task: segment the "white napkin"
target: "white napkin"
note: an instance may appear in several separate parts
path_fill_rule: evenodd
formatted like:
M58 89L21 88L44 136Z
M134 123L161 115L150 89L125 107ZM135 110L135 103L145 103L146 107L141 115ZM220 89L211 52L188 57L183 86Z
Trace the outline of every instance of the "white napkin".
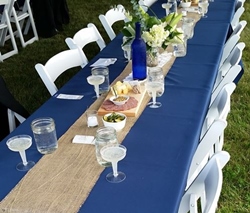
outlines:
M72 141L73 143L88 144L94 145L95 143L94 136L80 135L75 135Z
M103 66L108 66L115 63L117 59L118 58L99 58L96 62L91 65L90 66L90 67Z
M65 94L58 94L54 96L57 97L55 98L62 99L77 100L79 100L83 98L85 96L83 95L79 95Z

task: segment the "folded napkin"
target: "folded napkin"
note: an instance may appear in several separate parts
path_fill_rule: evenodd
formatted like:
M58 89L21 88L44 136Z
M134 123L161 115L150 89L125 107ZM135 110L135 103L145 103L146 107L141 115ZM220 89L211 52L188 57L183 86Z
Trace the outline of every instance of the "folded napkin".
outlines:
M108 66L115 63L117 59L115 58L99 58L96 62L89 66L91 67L104 66Z

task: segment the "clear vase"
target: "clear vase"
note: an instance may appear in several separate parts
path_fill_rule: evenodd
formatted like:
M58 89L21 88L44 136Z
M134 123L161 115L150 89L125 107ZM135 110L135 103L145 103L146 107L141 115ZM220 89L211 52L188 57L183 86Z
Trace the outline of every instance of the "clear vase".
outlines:
M156 46L155 48L150 48L152 49L147 50L147 66L150 67L155 67L157 66L159 62L158 59L159 54L159 50Z

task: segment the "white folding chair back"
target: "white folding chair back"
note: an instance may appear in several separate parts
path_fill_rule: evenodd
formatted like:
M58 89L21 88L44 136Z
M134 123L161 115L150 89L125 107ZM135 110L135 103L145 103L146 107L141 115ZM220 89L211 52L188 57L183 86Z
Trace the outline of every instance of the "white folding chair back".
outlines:
M229 152L222 151L215 154L208 162L198 176L184 194L181 201L179 208L178 213L188 213L186 212L194 213L198 213L198 201L200 198L201 210L202 213L215 213L220 195L222 187L223 179L222 168L226 165L230 158Z
M13 18L10 20L13 22L15 22L17 29L17 34L20 39L22 47L26 47L29 43L30 44L39 39L38 36L32 12L30 5L30 0L25 0L24 4L21 11L16 11L15 7L13 5L12 10L12 14ZM30 28L30 26L31 26L33 33L33 37L26 41L24 39L24 35L27 35Z
M221 68L221 67L231 52L238 42L240 38L240 35L239 34L235 34L235 35L230 36L226 43L225 44L223 48L223 51L222 56L220 62L219 68Z
M238 35L239 35L240 37L241 33L247 24L247 21L243 20L241 21L240 21L233 31L231 35L230 36L230 37L237 34Z
M85 61L84 57L80 48L78 46L77 48L69 50L63 51L50 58L45 65L43 65L39 63L35 65L35 68L40 76L51 95L52 97L58 90L54 82L59 76L60 75L67 70L74 67L81 66Z
M83 48L88 44L94 42L96 42L101 50L106 46L105 42L102 37L95 25L91 23L89 23L86 28L84 28L80 30L74 35L73 39L68 37L65 40L66 43L70 49L74 49L78 46L81 50L82 48L82 53L84 56L84 63L82 67L84 67L88 62L88 60L85 53L84 54Z
M223 78L225 75L232 66L237 65L240 61L241 60L243 51L245 47L245 43L243 42L241 42L237 44L230 53L228 57L225 60L220 68L219 73L221 70L222 76Z
M21 123L23 123L26 119L24 117L17 113L9 109L8 110L7 114L8 112L9 131L12 132L16 127L16 123L15 118L17 118L17 120Z
M195 179L211 157L214 156L216 143L219 143L220 138L224 133L225 127L226 129L227 124L226 120L222 119L217 119L213 121L213 122L209 127L204 136L200 141L200 142L195 152L190 165L187 181L186 189L190 186Z
M146 12L151 5L157 1L158 0L139 0L139 4L145 12Z
M232 66L228 71L224 77L222 79L217 85L212 93L211 97L210 106L212 105L215 99L218 95L218 94L225 85L234 81L234 80L238 75L242 69L242 67L241 66L237 64L237 65Z
M122 19L125 23L126 18L125 13L124 15L125 10L123 6L119 4L116 8L113 8L107 11L105 15L101 14L100 16L99 14L99 19L103 26L111 41L112 40L116 37L116 35L112 27L112 26L115 22L122 21Z
M0 52L0 60L1 62L6 59L18 53L18 51L16 43L10 21L9 14L14 3L14 1L12 0L0 0L0 5L4 6L3 12L1 17L0 26L0 36L1 40L0 41L0 45L4 47L7 33L9 34L11 40L12 46L12 50L5 52L4 53Z
M240 7L244 7L245 0L238 0L235 6L235 11L237 11Z
M202 139L204 135L208 129L215 119L225 119L226 121L227 116L230 111L230 98L232 94L236 87L235 83L231 82L229 82L223 86L217 95L214 99L208 110L206 117L204 121L202 129L200 138Z
M238 8L233 17L231 21L231 26L234 31L235 28L238 24L241 16L245 10L245 8L243 7L239 7L241 8Z

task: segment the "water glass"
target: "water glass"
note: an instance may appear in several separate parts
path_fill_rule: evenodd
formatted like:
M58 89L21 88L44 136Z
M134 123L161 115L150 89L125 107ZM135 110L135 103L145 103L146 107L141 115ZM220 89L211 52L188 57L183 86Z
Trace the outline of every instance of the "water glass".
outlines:
M163 83L164 86L165 78L164 77L163 71L161 67L149 67L148 70L147 77L148 81L157 81ZM156 97L161 97L164 92L164 87L163 85L163 87L159 89L156 93Z
M207 18L207 15L204 15L208 12L208 8L209 4L207 0L199 0L198 5L199 13L200 13L202 18Z
M169 13L171 14L172 13L176 13L177 11L177 1L175 0L168 0L168 4L172 5L171 6L169 9Z
M184 37L188 38L186 39L191 39L193 37L194 25L194 20L193 18L183 17L182 20L182 28L184 33Z
M91 70L92 75L100 75L104 76L104 80L105 79L103 83L99 85L99 93L101 94L106 93L108 92L110 88L109 81L109 71L108 67L102 66L98 67L93 67Z
M174 49L173 53L175 57L184 57L186 55L187 49L187 40L185 37L183 43L179 43L173 44Z
M106 167L111 166L111 162L107 162L107 161L103 159L100 152L101 148L109 144L118 144L117 136L116 134L116 130L112 127L99 127L96 133L95 139L96 157L99 164Z
M45 117L41 118L38 118L32 121L31 126L31 128L33 132L34 138L36 143L37 149L41 154L49 154L54 152L58 147L58 143L56 134L55 123L53 119L49 117Z

